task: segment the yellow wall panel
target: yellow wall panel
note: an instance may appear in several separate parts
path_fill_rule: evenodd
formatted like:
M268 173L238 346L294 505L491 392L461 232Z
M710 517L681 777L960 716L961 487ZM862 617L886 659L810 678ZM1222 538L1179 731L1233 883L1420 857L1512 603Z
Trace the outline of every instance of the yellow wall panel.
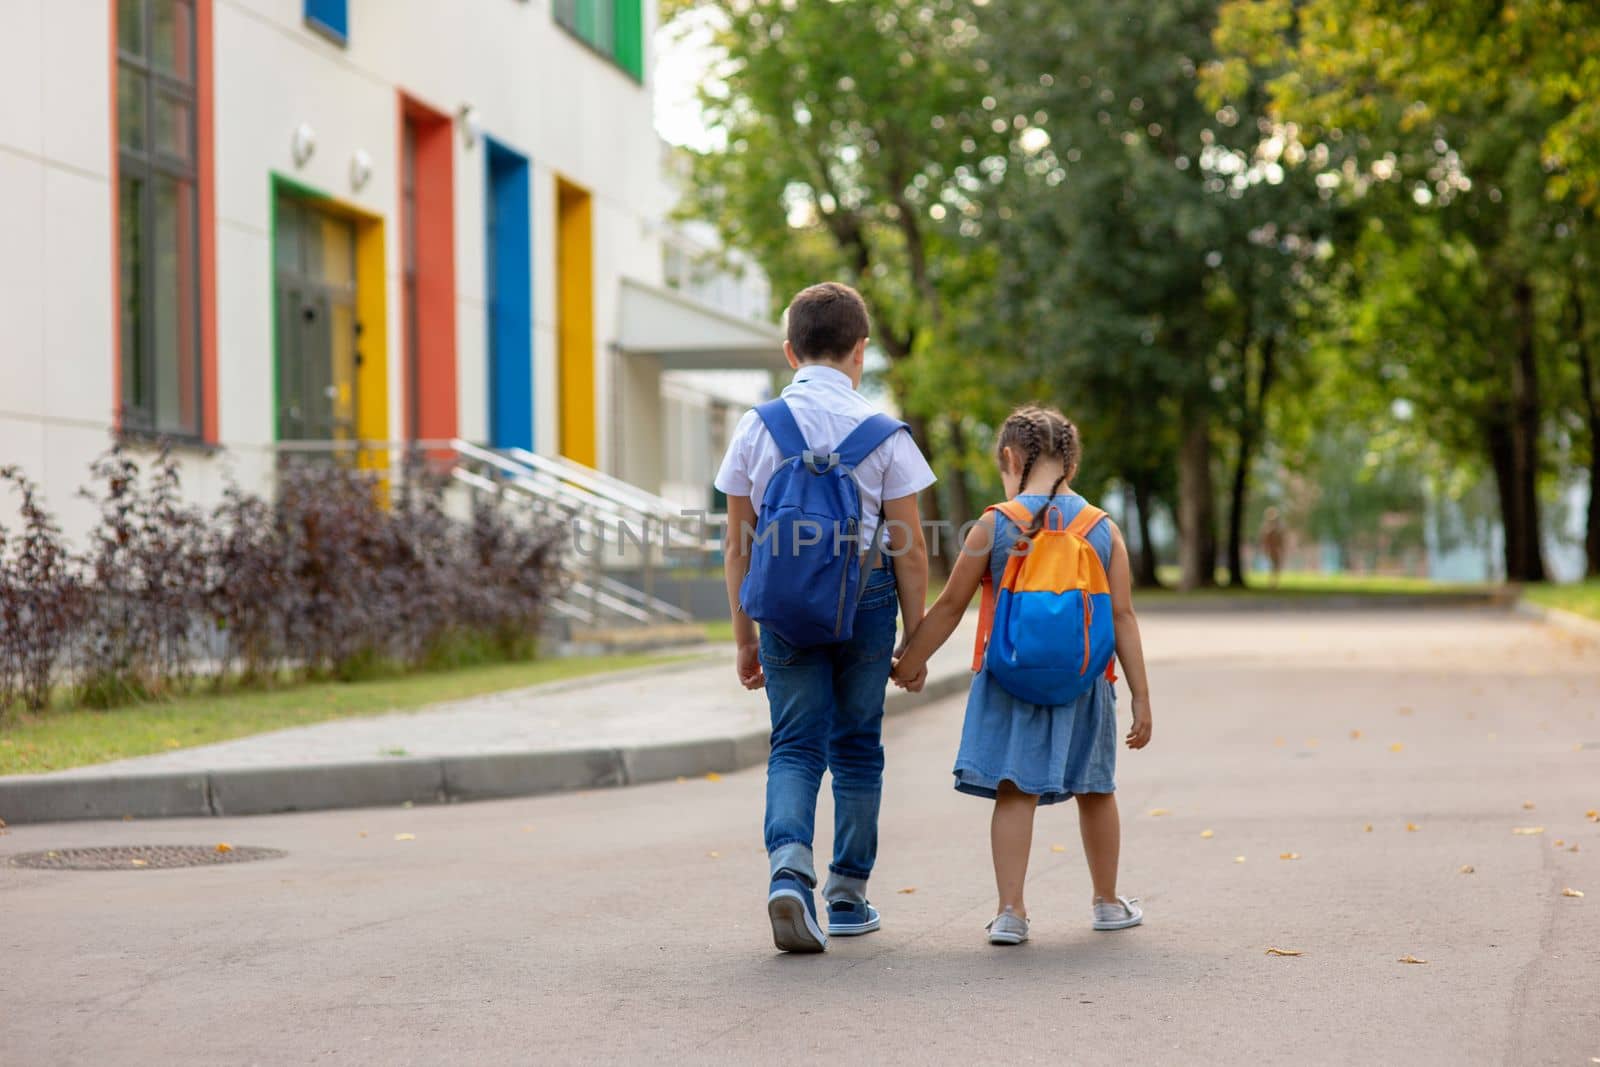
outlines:
M563 181L558 183L557 251L559 426L559 444L561 455L592 467L598 465L596 417L596 381L595 368L592 198L587 191Z

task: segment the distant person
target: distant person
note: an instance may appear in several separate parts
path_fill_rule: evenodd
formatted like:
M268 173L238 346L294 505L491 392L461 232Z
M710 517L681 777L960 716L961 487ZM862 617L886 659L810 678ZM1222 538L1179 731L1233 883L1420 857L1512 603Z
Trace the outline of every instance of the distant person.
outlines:
M1151 740L1151 708L1140 634L1132 604L1129 555L1120 532L1105 514L1069 489L1081 455L1076 428L1054 409L1029 406L1013 412L1000 429L996 454L1008 501L989 507L970 535L948 583L895 664L895 682L916 689L924 681L928 657L949 638L981 584L983 604L973 677L954 774L957 791L995 800L990 835L998 894L997 915L987 928L990 943L1013 946L1029 938L1029 918L1023 895L1036 807L1076 797L1081 835L1093 885L1092 926L1099 931L1137 926L1144 915L1135 900L1118 895L1119 819L1115 798L1116 724L1112 658L1120 657L1132 694L1132 725L1124 740L1135 750Z
M767 908L776 947L789 952L823 952L830 936L865 934L880 927L880 914L865 895L876 857L884 754L881 737L885 693L895 644L897 600L908 634L921 620L926 606L928 563L917 498L936 478L902 423L881 414L859 392L869 327L868 308L854 288L825 282L798 293L787 311L786 359L797 372L780 397L746 414L737 426L714 485L729 498L725 573L736 642L738 678L747 689L766 688L772 723L764 831L770 866ZM834 853L823 895L827 905L827 932L817 918L812 843L818 794L824 769L831 771L835 805Z
M1259 534L1259 542L1270 569L1270 580L1273 588L1278 588L1286 550L1287 532L1282 522L1278 508L1269 506L1265 511Z

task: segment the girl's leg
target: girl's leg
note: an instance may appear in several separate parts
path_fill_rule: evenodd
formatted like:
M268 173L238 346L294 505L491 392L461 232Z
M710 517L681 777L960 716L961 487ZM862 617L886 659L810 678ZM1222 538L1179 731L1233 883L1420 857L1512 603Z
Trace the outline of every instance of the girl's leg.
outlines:
M991 821L991 843L999 900L998 912L1004 912L1010 906L1018 917L1027 918L1024 900L1024 886L1030 851L1037 797L1020 792L1009 780L1000 784Z
M1120 845L1120 821L1114 793L1098 794L1079 794L1076 798L1079 810L1080 832L1092 880L1095 900L1113 901L1116 895Z

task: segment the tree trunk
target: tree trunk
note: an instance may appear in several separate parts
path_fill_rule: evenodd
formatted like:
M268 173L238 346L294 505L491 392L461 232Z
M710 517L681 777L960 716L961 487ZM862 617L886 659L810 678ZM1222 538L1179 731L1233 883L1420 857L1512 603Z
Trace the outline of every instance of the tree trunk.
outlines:
M974 516L971 494L964 463L967 453L967 445L962 417L959 413L950 414L950 450L954 459L948 471L950 490L950 521L957 531Z
M1266 399L1276 377L1276 337L1269 334L1261 343L1261 359L1254 383L1246 381L1242 423L1239 433L1239 445L1230 488L1230 507L1228 521L1227 561L1230 587L1244 588L1246 584L1243 560L1243 520L1248 498L1249 474L1264 427Z
M1139 549L1133 560L1133 580L1139 588L1160 588L1161 584L1157 572L1157 560L1151 536L1150 519L1153 495L1146 480L1136 478L1132 483L1137 521Z
M1586 577L1600 577L1600 398L1596 394L1595 369L1586 334L1586 310L1579 283L1574 282L1570 297L1573 316L1573 325L1580 376L1580 385L1589 436L1589 495L1586 523Z
M1178 509L1180 588L1185 591L1215 586L1215 564L1216 550L1213 488L1210 465L1211 451L1209 416L1203 401L1190 396L1183 401L1180 410L1178 472Z
M1512 541L1508 530L1507 576L1509 580L1535 582L1545 580L1541 545L1538 495L1540 407L1536 353L1536 329L1533 287L1525 277L1514 284L1512 297L1516 321L1517 348L1512 366L1512 407L1510 423L1511 492L1509 499L1502 497L1502 510L1508 525L1515 524L1518 530L1516 555L1510 553Z

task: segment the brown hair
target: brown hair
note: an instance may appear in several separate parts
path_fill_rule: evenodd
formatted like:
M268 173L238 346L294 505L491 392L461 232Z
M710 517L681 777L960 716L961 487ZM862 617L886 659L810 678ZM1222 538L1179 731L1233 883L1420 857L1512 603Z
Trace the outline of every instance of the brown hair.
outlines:
M787 338L798 359L806 362L818 360L836 361L849 355L857 344L869 335L869 316L865 301L855 289L838 282L824 282L804 289L794 297L787 310Z
M1033 467L1040 458L1059 458L1064 466L1062 472L1046 496L1053 499L1062 485L1076 470L1082 452L1077 427L1057 409L1030 403L1014 410L1001 426L996 442L996 455L998 460L1003 449L1010 447L1023 454L1023 464L1019 486L1025 486ZM1047 505L1036 513L1024 535L1031 538L1043 528L1049 504L1047 500Z

